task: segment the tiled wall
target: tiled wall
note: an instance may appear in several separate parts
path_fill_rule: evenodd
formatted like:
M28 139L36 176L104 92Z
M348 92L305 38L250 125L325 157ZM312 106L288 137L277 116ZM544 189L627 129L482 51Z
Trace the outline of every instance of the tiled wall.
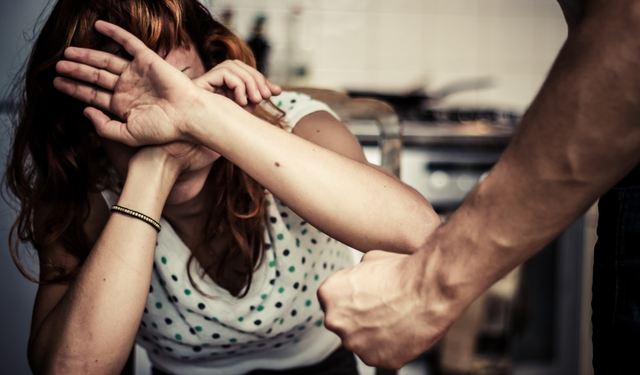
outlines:
M277 81L284 81L287 61L307 65L308 73L299 83L322 87L407 91L413 88L424 87L431 91L457 80L478 77L491 77L495 87L480 91L457 94L442 102L442 105L496 106L521 110L527 107L540 86L557 53L566 37L567 31L561 11L555 0L209 0L213 11L219 13L228 7L234 10L232 27L242 36L248 36L253 20L260 12L267 15L267 36L272 46L271 77ZM288 37L291 45L300 45L292 54L287 48ZM293 15L295 8L300 12L297 16Z

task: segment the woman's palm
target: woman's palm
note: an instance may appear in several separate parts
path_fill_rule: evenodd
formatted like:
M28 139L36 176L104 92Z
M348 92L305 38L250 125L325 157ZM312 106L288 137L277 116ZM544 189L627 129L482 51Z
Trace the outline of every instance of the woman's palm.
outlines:
M58 73L71 77L79 81L58 77L53 82L59 90L91 105L84 113L91 119L100 135L133 146L152 144L161 144L183 139L181 130L185 122L182 117L188 114L199 93L199 89L188 77L165 61L131 34L116 26L104 23L97 23L96 27L125 47L134 58L132 62L105 52L70 47L65 52L65 57L70 61L60 61L57 66ZM119 119L109 118L103 111L108 111Z
M111 111L118 116L126 120L123 129L141 144L158 143L167 143L180 137L179 130L183 121L179 114L189 113L184 108L192 105L193 101L186 94L193 85L188 78L157 55L149 50L149 54L135 59L121 75L115 87L111 103Z

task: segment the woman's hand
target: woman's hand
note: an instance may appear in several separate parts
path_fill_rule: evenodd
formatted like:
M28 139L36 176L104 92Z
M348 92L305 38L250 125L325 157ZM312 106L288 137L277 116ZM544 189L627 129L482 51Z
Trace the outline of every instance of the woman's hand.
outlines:
M123 46L133 57L132 61L104 52L72 47L65 49L65 60L58 62L56 68L59 73L83 82L57 77L53 82L57 89L92 106L85 109L85 114L94 124L99 135L132 146L167 143L188 138L183 132L192 106L199 94L198 88L191 80L144 45L144 43L120 27L99 20L95 26L97 30ZM109 118L103 111L108 111L119 119Z
M175 141L193 141L189 133L190 118L197 115L193 109L203 89L225 95L250 111L259 103L273 94L279 94L281 90L277 85L269 82L254 69L239 61L226 61L193 81L146 46L137 38L118 26L99 20L95 26L98 31L110 37L125 48L133 57L132 61L101 51L70 47L65 50L65 59L56 65L57 72L67 77L55 77L54 84L57 89L92 106L85 109L85 115L91 119L99 135L132 146L169 143ZM115 115L117 119L110 118L105 112Z
M269 81L259 72L250 66L239 60L226 60L213 68L201 76L192 81L201 88L211 92L223 95L232 100L253 114L255 106L268 99L273 95L279 95L282 91L279 86Z

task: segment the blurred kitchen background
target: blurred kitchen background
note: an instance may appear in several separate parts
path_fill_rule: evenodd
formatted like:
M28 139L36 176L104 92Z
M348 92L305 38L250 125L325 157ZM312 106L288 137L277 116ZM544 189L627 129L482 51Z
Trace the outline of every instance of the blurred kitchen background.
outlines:
M556 0L280 0L209 0L212 9L219 14L231 13L230 27L247 40L257 17L265 17L264 33L271 47L269 76L276 82L329 88L392 91L400 94L422 89L432 93L455 81L490 77L495 87L482 91L462 93L446 101L448 105L495 106L523 111L536 93L567 34L567 29Z
M286 85L329 89L386 101L395 107L404 131L400 178L423 193L445 219L499 158L521 116L532 101L567 36L566 25L556 0L203 0L214 14L244 39L262 56L261 68L274 82ZM590 317L590 281L596 213L593 209L544 250L497 285L470 308L438 346L401 370L400 375L452 373L495 374L591 374ZM7 248L7 234L15 213L2 200L0 210L0 373L29 374L26 356L30 317L36 286L23 278L14 266ZM38 15L46 8L46 0L25 0L0 3L0 88L3 98L10 82L25 60ZM378 127L374 120L354 120L347 123L363 145L371 161L380 162ZM0 105L0 155L3 174L10 134L5 109ZM139 374L148 374L144 354L139 353ZM373 374L375 370L362 366L362 375Z

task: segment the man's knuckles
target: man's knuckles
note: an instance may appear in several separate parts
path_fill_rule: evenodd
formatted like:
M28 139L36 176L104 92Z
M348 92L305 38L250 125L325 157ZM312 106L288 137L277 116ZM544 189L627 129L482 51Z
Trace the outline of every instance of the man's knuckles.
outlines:
M400 357L400 353L391 352L369 351L368 352L365 347L364 351L360 351L354 350L353 352L357 354L362 361L369 366L393 370L397 370L401 368L404 364L406 362L399 358Z

